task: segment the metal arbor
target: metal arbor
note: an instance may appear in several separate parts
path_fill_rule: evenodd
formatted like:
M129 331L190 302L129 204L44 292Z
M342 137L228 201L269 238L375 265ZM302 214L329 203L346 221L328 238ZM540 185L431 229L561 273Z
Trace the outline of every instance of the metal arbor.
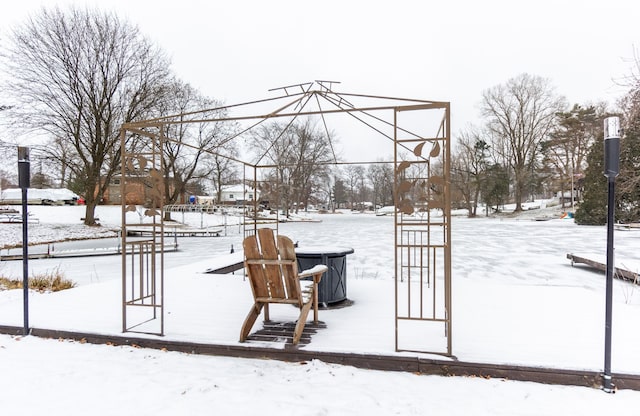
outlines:
M269 121L282 121L285 131L297 121L313 118L323 129L332 153L331 159L316 163L330 165L385 163L393 164L395 174L394 193L396 209L395 220L395 349L452 355L451 338L451 263L449 174L450 154L450 107L448 102L346 93L334 91L335 81L317 81L270 90L280 94L271 98L123 124L121 132L122 161L121 186L123 247L137 247L122 251L123 331L138 330L163 335L164 293L164 232L155 232L145 241L131 241L127 236L126 212L143 211L152 229L163 231L163 216L164 190L170 185L163 168L162 151L165 144L179 142L178 138L169 136L168 127L178 125L234 123L235 128L219 142L241 141ZM268 151L259 152L246 148L241 155L227 154L222 146L207 151L218 157L224 157L243 167L245 183L251 183L255 192L264 178L264 173L278 167L266 157ZM363 148L387 149L388 154L393 152L393 160L340 160L336 155L329 126L347 131L343 138ZM144 208L127 196L134 192L145 194ZM245 224L245 234L255 232L259 223ZM254 215L258 210L257 194L252 199ZM263 147L270 149L280 137ZM154 320L161 323L150 329Z

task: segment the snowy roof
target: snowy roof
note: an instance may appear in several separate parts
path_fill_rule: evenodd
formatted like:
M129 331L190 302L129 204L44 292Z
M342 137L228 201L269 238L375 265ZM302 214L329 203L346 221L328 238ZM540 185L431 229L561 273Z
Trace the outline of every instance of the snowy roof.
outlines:
M254 192L254 188L246 185L239 184L237 185L232 185L224 187L222 187L222 192L231 192L240 193L249 192L253 193Z
M77 194L65 188L49 188L43 189L29 188L27 192L28 198L33 199L45 199L53 201L61 201L81 198ZM21 199L22 195L20 188L8 188L0 191L0 200L12 200Z

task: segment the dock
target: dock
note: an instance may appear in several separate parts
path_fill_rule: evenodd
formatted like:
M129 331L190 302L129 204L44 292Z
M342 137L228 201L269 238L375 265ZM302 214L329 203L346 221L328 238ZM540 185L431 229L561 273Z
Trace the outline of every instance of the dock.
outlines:
M181 226L165 226L162 232L158 226L154 228L150 226L140 225L136 226L127 226L127 236L147 236L158 235L162 233L167 237L219 237L224 231L224 227L193 228Z
M630 231L635 230L640 231L640 223L617 223L613 225L616 230L626 231Z
M236 271L244 268L244 255L242 250L237 252L231 253L226 255L216 256L212 261L213 265L206 270L205 269L205 273L212 274L225 274L232 273Z
M573 254L569 253L565 256L571 261L572 266L575 263L581 264L585 264L602 272L606 272L606 264L583 257L577 256ZM638 277L638 273L634 272L618 267L614 267L614 277L623 280L631 282L636 284L640 284L640 281Z
M42 259L61 258L87 257L94 256L122 255L122 245L118 243L113 245L100 246L84 248L62 249L55 249L56 245L59 247L61 245L49 243L35 246L30 246L28 256L30 260ZM15 261L23 259L22 252L22 248L16 248L7 250L7 254L0 253L0 261ZM166 242L163 247L164 253L178 251L178 244L175 242ZM127 251L131 253L133 249L129 247Z

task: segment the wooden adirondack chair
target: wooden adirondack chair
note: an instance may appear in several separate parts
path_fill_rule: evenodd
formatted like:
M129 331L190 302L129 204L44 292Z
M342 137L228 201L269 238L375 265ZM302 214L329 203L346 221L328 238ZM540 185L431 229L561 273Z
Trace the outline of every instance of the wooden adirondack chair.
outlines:
M269 320L269 304L274 303L295 305L301 310L294 331L293 344L298 344L310 310L313 305L314 312L314 323L318 323L318 284L322 276L328 269L326 265L319 265L299 273L293 242L287 236L277 235L277 243L272 229L268 228L257 229L257 235L250 236L244 239L243 244L245 259L244 263L254 297L254 303L245 320L240 333L240 342L244 342L261 311L264 309L265 322ZM312 281L300 281L305 277L313 277Z

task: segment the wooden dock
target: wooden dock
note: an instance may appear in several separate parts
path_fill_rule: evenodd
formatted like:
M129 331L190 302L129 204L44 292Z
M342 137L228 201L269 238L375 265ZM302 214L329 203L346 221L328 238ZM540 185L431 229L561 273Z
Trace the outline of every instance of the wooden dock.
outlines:
M28 253L28 258L32 260L39 259L64 258L86 257L97 256L120 255L122 254L122 247L119 245L116 246L104 247L98 247L82 249L56 250L49 250L38 252L32 252ZM23 257L21 252L14 254L0 254L0 261L13 261L22 260ZM165 253L178 251L178 243L166 242L163 250ZM130 247L127 252L133 252Z
M239 251L225 255L217 256L212 260L212 266L207 269L204 273L213 274L225 274L232 273L236 271L244 268L244 258L243 251Z
M635 230L640 231L640 223L617 223L613 225L616 230L626 231L630 231Z
M224 227L196 228L177 226L165 226L162 232L159 227L154 228L150 226L135 226L131 227L127 227L127 236L149 236L163 232L166 237L219 237L224 230Z
M583 257L577 256L573 254L569 253L565 256L571 261L572 265L575 263L581 264L585 264L591 267L606 273L606 264ZM638 273L627 270L622 268L614 267L614 277L623 280L638 284L640 284L640 281L638 277Z

